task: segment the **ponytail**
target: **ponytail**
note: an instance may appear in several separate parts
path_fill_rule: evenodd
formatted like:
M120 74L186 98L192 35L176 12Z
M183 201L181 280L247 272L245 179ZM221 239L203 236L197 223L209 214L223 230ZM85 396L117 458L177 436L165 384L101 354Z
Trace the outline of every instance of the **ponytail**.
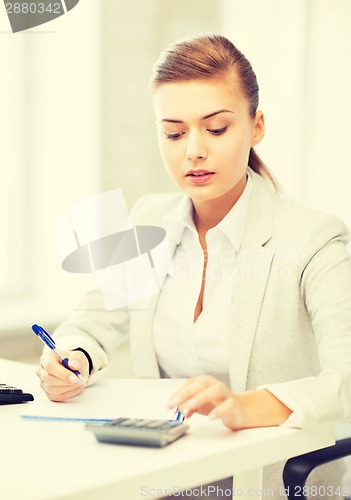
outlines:
M250 150L248 164L251 169L261 176L269 180L275 191L278 191L278 187L277 183L269 169L266 166L254 149L255 148L251 148Z

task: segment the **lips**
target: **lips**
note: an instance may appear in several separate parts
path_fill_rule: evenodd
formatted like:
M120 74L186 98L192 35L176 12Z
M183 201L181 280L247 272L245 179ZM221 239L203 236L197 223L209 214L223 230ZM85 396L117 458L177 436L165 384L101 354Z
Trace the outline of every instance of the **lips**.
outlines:
M204 184L210 181L215 174L214 172L198 169L200 170L190 170L186 173L186 177L189 182L196 185Z
M190 176L193 177L197 177L206 175L210 174L214 174L215 173L210 171L204 170L191 170L186 173L186 177Z

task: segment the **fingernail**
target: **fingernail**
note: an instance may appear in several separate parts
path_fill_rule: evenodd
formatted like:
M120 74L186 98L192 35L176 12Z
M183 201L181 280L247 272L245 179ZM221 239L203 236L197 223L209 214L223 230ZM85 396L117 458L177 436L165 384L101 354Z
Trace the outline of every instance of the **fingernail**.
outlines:
M194 398L190 399L187 403L187 409L190 410L194 409L198 404L197 400L195 399L197 398Z
M69 380L70 383L76 384L80 384L82 383L79 379L79 378L73 375L71 375L68 380Z
M69 365L71 368L78 369L80 368L80 364L77 360L73 360L69 362Z
M189 413L189 409L187 408L183 408L181 412L184 417L186 417Z
M209 419L214 420L218 418L218 417L215 410L213 410L209 413L208 417Z
M181 401L179 397L176 397L172 398L169 402L167 407L170 409L174 407L179 405L180 401Z

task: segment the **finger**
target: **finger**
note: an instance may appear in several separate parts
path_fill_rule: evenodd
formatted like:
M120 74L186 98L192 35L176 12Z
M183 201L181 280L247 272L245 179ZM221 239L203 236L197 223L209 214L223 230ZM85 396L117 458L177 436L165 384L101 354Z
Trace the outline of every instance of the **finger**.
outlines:
M186 381L180 389L174 393L170 400L168 404L168 408L170 409L176 406L180 406L186 401L190 399L202 390L217 381L214 377L206 375L192 378Z
M49 387L67 387L67 391L75 387L80 386L86 385L86 381L82 382L76 375L69 371L70 370L65 369L65 376L67 373L68 378L64 379L56 377L47 372L45 368L39 367L37 374L41 382L41 386L46 392Z
M60 360L57 355L53 352L49 352L42 355L41 360L41 367L49 374L62 380L68 380L68 374L67 369L63 367Z
M216 381L209 386L201 390L184 403L180 408L182 412L185 416L189 416L189 413L199 412L207 414L215 407L221 403L231 394L227 386L219 381Z
M84 388L85 388L87 384L82 382L78 379L76 375L72 374L72 382L67 384L67 382L52 376L48 375L46 371L42 369L42 374L39 370L40 385L43 390L49 395L55 395L67 393L71 391L79 391Z
M230 396L220 404L214 408L214 410L208 415L212 420L217 418L221 419L224 425L233 430L241 429L245 427L245 415L243 410L241 406L233 395Z
M68 364L71 369L76 371L76 370L80 371L81 374L84 379L87 379L89 376L89 363L87 358L84 353L83 353L79 351L70 351L68 358Z
M79 378L75 375L71 374L68 382L52 375L47 372L44 368L42 368L37 371L38 378L39 376L40 381L48 386L57 387L64 387L62 386L68 387L72 389L72 386L82 385L82 383Z
M41 365L44 370L51 376L61 380L61 383L64 382L71 385L82 384L82 381L73 373L62 365L61 360L53 353L47 353L42 356L41 361ZM41 380L45 380L45 376L41 376ZM67 354L70 356L70 353Z
M46 369L41 366L42 365L38 366L36 370L36 374L42 383L43 382L50 383L50 384L57 385L62 385L63 383L62 379L55 377L46 371Z
M192 385L182 392L182 397L183 399L182 404L189 409L196 409L205 404L210 402L215 404L225 398L230 391L227 386L218 380L212 377L201 377L201 380L195 380Z
M58 389L56 392L55 388L49 388L49 390L45 392L46 396L52 401L59 402L67 400L72 398L78 395L84 390L85 386L84 386L79 387L74 389L66 390L64 389L61 393Z
M57 395L67 393L73 391L79 391L85 387L85 385L74 386L66 385L50 385L45 382L41 381L40 384L41 388L45 391L46 394L55 395Z

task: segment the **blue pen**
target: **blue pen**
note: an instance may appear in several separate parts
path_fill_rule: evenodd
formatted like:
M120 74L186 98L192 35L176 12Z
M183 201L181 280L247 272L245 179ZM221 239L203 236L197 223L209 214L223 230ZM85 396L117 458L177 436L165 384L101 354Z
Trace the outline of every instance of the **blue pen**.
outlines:
M84 383L85 381L81 374L78 370L74 370L69 367L68 362L68 358L65 358L58 348L57 348L54 340L44 328L36 324L35 323L32 327L33 332L38 336L45 345L55 352L55 353L61 361L61 362L64 367L72 372Z

